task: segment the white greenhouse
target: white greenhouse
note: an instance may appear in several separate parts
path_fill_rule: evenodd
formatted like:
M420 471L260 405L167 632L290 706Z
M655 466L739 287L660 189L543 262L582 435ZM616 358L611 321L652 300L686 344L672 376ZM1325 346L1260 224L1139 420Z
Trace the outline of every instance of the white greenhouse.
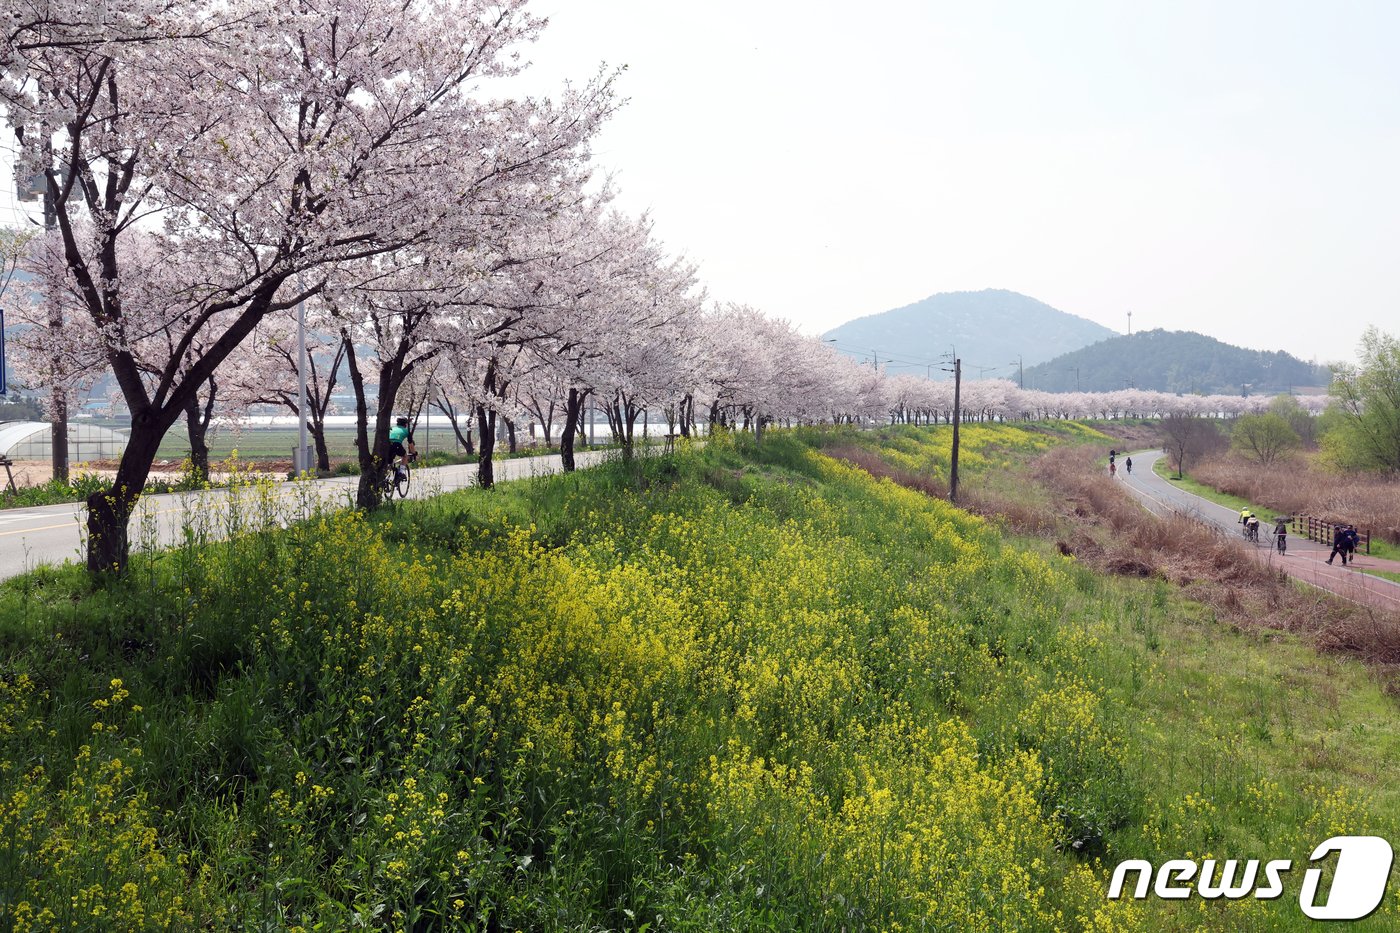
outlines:
M70 421L68 427L69 462L74 464L92 460L120 458L125 448L128 438L124 433L81 421ZM51 459L51 425L45 422L12 422L0 422L0 458L8 458L15 461L28 460L47 461Z

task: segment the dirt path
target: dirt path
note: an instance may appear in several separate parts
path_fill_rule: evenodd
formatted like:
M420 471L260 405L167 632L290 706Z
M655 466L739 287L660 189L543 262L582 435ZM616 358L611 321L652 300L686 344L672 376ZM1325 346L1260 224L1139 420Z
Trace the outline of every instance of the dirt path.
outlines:
M1332 547L1289 534L1286 555L1277 554L1269 531L1273 524L1261 521L1260 541L1254 548L1255 556L1260 562L1276 566L1291 577L1361 604L1400 613L1400 584L1361 572L1361 568L1386 570L1400 574L1400 563L1360 554L1349 567L1325 564ZM1230 536L1240 537L1238 512L1183 490L1154 473L1153 465L1162 455L1160 451L1143 450L1133 452L1134 470L1130 476L1120 469L1115 479L1122 482L1148 510L1159 515L1174 511L1203 522Z

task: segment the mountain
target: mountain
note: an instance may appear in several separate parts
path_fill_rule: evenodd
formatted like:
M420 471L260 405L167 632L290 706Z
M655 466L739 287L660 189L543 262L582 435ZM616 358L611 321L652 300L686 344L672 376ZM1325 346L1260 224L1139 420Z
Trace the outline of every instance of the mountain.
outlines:
M955 349L963 361L964 374L1016 378L1018 357L1027 367L1115 335L1114 330L1056 309L1038 300L1011 291L990 289L976 292L953 292L936 294L904 307L855 319L828 331L824 336L846 354L869 361L873 354L890 374L911 373L939 375L940 360Z
M1025 387L1054 391L1106 391L1132 387L1187 394L1275 394L1299 387L1326 386L1330 380L1330 371L1282 352L1257 351L1234 346L1198 333L1157 329L1104 340L1025 369Z

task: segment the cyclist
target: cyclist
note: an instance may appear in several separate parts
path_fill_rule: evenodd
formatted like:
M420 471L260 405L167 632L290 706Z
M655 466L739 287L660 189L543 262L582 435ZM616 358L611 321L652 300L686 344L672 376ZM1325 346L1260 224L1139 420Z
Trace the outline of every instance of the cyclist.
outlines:
M1280 554L1286 553L1286 542L1288 526L1288 518L1284 516L1276 516L1274 532L1276 548Z
M408 418L400 416L396 420L395 426L389 430L389 454L391 463L396 456L401 466L406 469L408 465L410 452L416 457L417 452Z
M1259 540L1259 521L1257 517L1251 514L1246 521L1245 530L1246 537L1253 542L1257 544Z
M1132 461L1131 457L1125 458L1125 466L1127 474L1131 475L1132 467Z
M1113 460L1110 458L1109 467L1110 476L1116 475L1116 466Z
M1248 520L1252 514L1249 508L1245 507L1240 511L1239 523L1243 526L1247 525Z

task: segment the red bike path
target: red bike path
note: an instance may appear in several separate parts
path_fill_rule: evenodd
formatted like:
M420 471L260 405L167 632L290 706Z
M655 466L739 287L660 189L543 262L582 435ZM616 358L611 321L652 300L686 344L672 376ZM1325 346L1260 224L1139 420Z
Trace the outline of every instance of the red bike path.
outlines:
M1360 554L1345 568L1340 563L1340 557L1330 565L1325 562L1331 551L1331 545L1314 542L1295 534L1288 534L1286 554L1280 555L1274 545L1271 522L1261 518L1260 541L1252 546L1256 559L1271 566L1275 566L1291 577L1357 603L1379 609L1400 612L1400 584L1360 571L1364 569L1383 570L1400 574L1400 562ZM1160 515L1172 510L1212 525L1223 533L1240 539L1242 545L1249 548L1249 543L1242 538L1237 511L1185 491L1157 474L1152 467L1162 455L1160 451L1143 450L1130 453L1136 469L1130 474L1120 469L1115 476L1151 512Z

